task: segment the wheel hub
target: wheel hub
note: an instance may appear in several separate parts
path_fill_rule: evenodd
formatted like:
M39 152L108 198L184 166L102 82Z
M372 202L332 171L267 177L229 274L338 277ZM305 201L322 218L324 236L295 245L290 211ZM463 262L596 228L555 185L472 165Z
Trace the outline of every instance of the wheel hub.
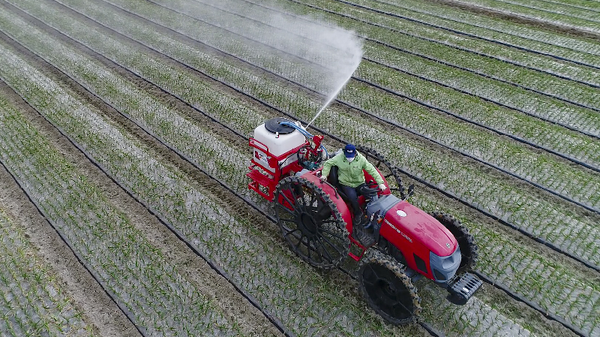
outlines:
M376 301L380 305L384 307L389 307L393 306L399 302L402 298L402 290L397 288L394 284L387 279L378 276L377 277L375 273L372 278L372 286L368 287L368 291ZM388 275L386 276L393 277L392 275ZM378 267L373 269L379 269Z
M313 217L308 213L301 213L298 220L298 227L302 232L304 235L310 238L316 236L317 232L318 225L316 223Z
M396 289L392 286L392 284L385 280L380 279L378 282L378 286L381 290L385 297L386 298L396 298L397 294L397 293Z
M288 243L291 250L311 265L319 268L328 269L338 266L348 254L350 247L350 241L345 222L334 204L326 193L319 186L301 177L291 176L285 178L278 184L275 195L278 202L274 204L278 224L285 239Z
M414 321L421 309L417 292L412 284L410 279L404 272L401 265L396 264L392 257L384 254L376 250L369 250L367 256L363 258L362 265L359 271L359 284L361 291L367 300L370 306L387 320L395 324L406 324Z

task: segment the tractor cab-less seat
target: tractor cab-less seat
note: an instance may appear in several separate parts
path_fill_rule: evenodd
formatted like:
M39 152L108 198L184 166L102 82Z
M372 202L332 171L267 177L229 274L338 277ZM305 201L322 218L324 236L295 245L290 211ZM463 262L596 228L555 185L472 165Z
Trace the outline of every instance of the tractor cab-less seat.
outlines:
M353 206L341 185L339 182L338 172L339 168L336 166L332 166L327 179L330 184L335 187L337 192L342 198L350 211L354 214L360 213L368 216L366 217L353 218L353 225L352 237L366 247L369 247L376 243L379 231L379 228L374 228L369 222L370 215L366 214L367 208L367 204L377 196L378 188L371 188L367 187L368 182L361 187L357 193L359 197L361 196L365 197L364 203L361 204L359 199L358 203L362 209L358 212L354 212Z
M346 203L351 210L352 206L347 195L345 193L339 181L339 175L338 170L339 170L338 166L332 166L328 175L327 180L331 185L335 187L338 193ZM362 185L358 192L359 196L365 197L365 205L370 200L377 195L378 187L372 188L368 187L369 182L366 183L368 184Z

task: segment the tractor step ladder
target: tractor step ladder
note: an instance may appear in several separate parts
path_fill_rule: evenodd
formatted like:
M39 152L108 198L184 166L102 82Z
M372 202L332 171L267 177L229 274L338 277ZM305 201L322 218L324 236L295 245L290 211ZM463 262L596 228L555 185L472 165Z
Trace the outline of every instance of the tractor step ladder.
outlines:
M374 235L369 234L365 229L356 228L360 226L360 225L356 226L352 233L355 239L359 242L366 248L368 248L375 244L375 240L373 236Z
M356 261L360 261L366 251L372 246L376 244L376 241L373 235L369 233L364 229L358 228L363 226L359 224L360 225L353 226L353 230L351 236L350 234L349 238L351 242L350 245L358 248L361 253L356 254L351 251L349 252L349 256Z

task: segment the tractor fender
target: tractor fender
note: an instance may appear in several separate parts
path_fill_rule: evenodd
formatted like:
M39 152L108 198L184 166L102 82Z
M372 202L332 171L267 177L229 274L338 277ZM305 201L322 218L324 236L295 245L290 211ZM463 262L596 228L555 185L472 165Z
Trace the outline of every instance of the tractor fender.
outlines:
M349 233L352 233L352 213L347 205L340 195L335 187L329 183L325 181L321 181L319 177L316 176L317 171L308 171L300 176L313 183L320 188L329 196L331 200L336 206L341 215L343 220L346 224L347 229Z

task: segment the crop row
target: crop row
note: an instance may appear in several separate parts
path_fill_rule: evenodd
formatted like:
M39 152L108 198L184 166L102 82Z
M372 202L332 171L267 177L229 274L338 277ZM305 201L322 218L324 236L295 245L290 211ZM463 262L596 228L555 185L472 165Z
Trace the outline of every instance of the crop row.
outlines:
M161 78L161 83L166 87L179 90L178 95L185 93L180 97L188 97L187 95L191 95L190 97L198 97L192 88L202 87L202 83L197 80L194 82L193 76L191 76L175 69L167 69L163 68L153 70L156 71L166 71L163 73L151 73L151 69L138 64L137 69L144 68L145 74L157 82ZM237 111L231 107L227 107L224 112L220 102L208 101L210 102L202 102L205 106L206 110L215 113L215 114L222 110L223 115L218 116L219 119L225 120L229 117ZM190 156L197 164L208 168L207 170L216 176L219 176L219 172L220 170L209 161L208 163L206 158L213 158L210 156L205 156L201 151L195 153L191 153ZM236 189L241 190L245 189L245 182L242 175L239 175L239 168L235 168L229 172L229 178L226 174L220 176L220 177L233 185ZM161 131L159 125L152 127L154 132L158 134L164 134L169 136L168 142L173 144L180 142L176 139L178 134L183 134L185 130L175 129L169 131L173 133L170 135ZM131 102L144 101L143 97L139 97L128 96L128 99L119 98L108 95L104 98L109 101ZM531 289L540 287L541 289L533 291L533 293L543 294L543 284L536 284L514 285L518 287L527 287ZM228 153L223 157L227 157L232 162L238 161L236 159L241 158L237 155L229 156L236 151L231 149L222 150L222 153ZM103 82L99 82L96 84L89 82L91 86L94 85L91 89L93 90L102 91L104 86L110 86L109 83ZM73 71L73 76L77 76L81 78L89 78L93 79L100 77L96 75L75 74ZM121 89L112 91L121 95L123 93L127 93L130 89L119 88ZM92 66L88 67L87 71L99 69L102 65L96 64ZM257 124L246 123L246 127L243 129L250 129ZM133 108L122 105L118 105L119 108L125 110L129 110ZM193 139L180 143L183 144L191 144L188 142L192 141L192 144L198 144L198 142L193 142ZM137 109L145 110L150 109L155 109L152 107L137 107ZM493 236L481 230L483 237L488 237ZM504 246L508 247L512 244L507 239L504 244ZM493 273L498 273L498 270L493 270L492 264L490 264L490 268ZM73 68L74 64L69 67L65 66L65 71ZM523 252L519 257L526 255L530 255L530 253ZM427 197L419 197L419 201L422 202ZM74 50L69 50L69 55L75 54ZM196 128L192 134L197 134L198 132ZM490 257L494 255L493 252L489 251ZM578 308L572 308L573 314L577 309ZM439 207L440 202L438 201L435 206ZM52 45L58 44L60 42L55 41ZM87 63L93 62L93 60L86 60ZM538 257L543 260L546 259L542 256ZM496 237L500 237L500 234L496 233ZM532 279L538 276L536 275L532 275ZM126 52L122 55L132 54ZM175 113L170 114L165 114L166 117ZM435 209L435 207L431 207L428 209ZM51 54L46 52L45 55L49 55ZM233 165L234 168L235 164L231 163L229 165ZM168 124L164 121L163 119L163 124ZM553 303L552 305L558 304L558 300L557 303ZM214 93L214 95L219 95L218 93ZM216 105L210 106L211 103ZM171 72L171 70L175 70L175 72ZM147 123L141 121L139 123ZM549 262L541 262L546 264ZM209 154L214 156L214 153ZM137 63L139 60L135 59ZM188 150L182 150L187 152Z
M565 249L572 251L585 258L594 258L594 238L588 234L594 232L593 226L587 222L592 220L565 209L559 213L554 211L556 205L544 197L536 195L513 185L502 178L487 177L480 172L481 168L475 167L470 173L461 161L454 164L454 168L448 167L457 158L449 158L448 161L439 162L440 153L432 154L430 148L408 142L398 136L377 142L364 136L373 134L379 136L380 131L371 130L354 132L351 127L344 127L336 123L336 119L324 118L328 130L352 140L361 139L380 149L388 147L392 144L404 144L402 149L394 148L394 152L403 151L402 156L394 154L395 161L402 163L403 168L411 165L420 165L418 170L413 166L409 168L418 175L435 183L470 201L475 201L484 208L504 219L518 224L552 242L565 242ZM188 51L192 48L173 41L167 45L164 37L158 37L161 45L151 40L146 42L168 53L172 50L178 50L174 57L186 57L183 61L228 82L233 83L239 88L286 110L295 111L297 117L309 120L318 106L307 98L280 88L277 84L265 81L251 73L246 74L215 59L200 58L197 51L191 55ZM171 91L176 95L199 107L205 107L206 103L198 95L190 97L188 88L183 91ZM579 231L582 242L566 242L563 236L570 233L556 234L556 228L569 229L575 236ZM369 121L356 121L359 117L352 115L343 117L360 125L361 129L373 123ZM449 176L448 172L454 172L461 177L465 176L473 182L470 186L461 178ZM245 128L240 129L243 134L249 134L254 126L248 124ZM127 52L118 61L129 64L126 59ZM485 178L494 180L494 184L482 182ZM128 65L134 69L140 69L141 65ZM164 88L171 88L174 84L164 84ZM154 77L155 83L165 83ZM547 221L548 225L540 223L540 219ZM532 218L530 214L535 214L540 218ZM327 114L336 113L332 108ZM165 73L162 77L175 75ZM212 109L204 109L214 114ZM439 165L447 167L437 169ZM494 192L489 191L493 186Z
M592 3L589 8L581 8L569 6L570 2L556 3L558 2L547 3L540 1L533 2L529 1L485 0L460 0L459 3L464 4L473 5L479 8L483 8L509 15L518 16L518 17L537 20L544 23L575 28L585 31L599 33L600 31L600 22L598 19L598 12L593 10L594 8ZM595 6L597 11L599 7Z
M595 67L600 67L600 61L598 57L600 50L598 44L593 41L534 27L530 25L499 19L492 16L480 15L452 6L443 6L433 3L414 0L405 1L389 0L355 0L351 3L372 8L377 8L381 6L393 13L425 25L456 32L464 36L475 37L484 40L494 42L519 49L523 48L529 51L559 59L565 59ZM451 43L462 43L458 40ZM535 63L529 64L535 67Z
M433 312L437 319L444 321L456 321L460 322L456 329L462 337L469 335L468 332L472 327L483 326L489 327L489 330L484 333L484 335L495 336L530 336L543 335L544 331L540 327L518 318L517 319L517 325L502 313L504 310L498 310L498 306L506 305L506 303L489 301L483 304L478 302L477 298L474 298L465 305L451 311L446 310ZM443 305L446 300L443 296L430 296L427 294L423 297L423 301L435 307ZM426 316L425 319L430 319Z
M505 0L497 0L496 6L500 8L505 5L517 8L530 9L536 9L542 12L545 12L564 15L568 17L573 17L590 20L591 21L597 21L597 14L593 14L600 12L600 6L591 2L586 2L578 0L572 0L559 2L553 1L543 1L539 2L530 0L520 0L516 1L512 0L511 1ZM492 3L488 1L482 1L479 5L487 6ZM522 11L517 11L515 12L519 13Z
M76 164L65 158L16 111L7 111L11 113L5 117L1 134L2 160L23 184L26 190L88 265L111 293L132 313L137 325L151 334L159 333L195 333L203 331L227 334L240 334L236 327L223 316L222 312L177 271L176 266L146 240L141 232L132 226L129 217L113 204L101 189L77 169ZM107 127L84 107L79 106L53 83L33 71L24 79L19 72L10 73L5 68L1 76L17 87L27 86L31 101L50 108L56 119L71 122L65 112L67 111L90 123L86 126L95 130L81 129L96 146L107 146ZM26 65L8 53L2 52L3 64L10 65L9 69L28 69ZM131 146L129 141L122 140L121 146ZM139 153L138 161L146 159ZM73 127L82 126L73 122ZM182 320L178 326L173 323ZM109 136L117 138L117 133Z
M85 323L79 310L73 306L72 302L62 288L49 268L36 253L34 248L27 239L23 231L4 210L0 209L0 294L0 334L4 336L13 336L34 335L43 336L54 335L83 336L91 335L91 327ZM0 102L0 120L10 117L5 112L4 102Z
M164 217L212 260L225 269L232 279L254 296L292 330L301 335L313 330L325 334L344 331L349 334L368 334L373 331L389 331L390 327L381 324L356 296L345 298L338 295L339 290L290 254L273 233L260 233L254 224L234 218L173 167L166 167L136 145L135 141L126 138L116 129L73 98L74 93L60 92L56 84L45 89L36 81L42 81L38 72L29 67L29 73L20 84L14 76L7 79L28 101L69 134L118 180ZM171 327L188 327L191 334L206 333L209 323L212 330L222 328L228 322L217 312L209 310L203 314L198 310L207 310L207 303L177 303L196 292L177 281L163 286L160 275L151 272L157 268L177 277L176 267L167 261L157 261L156 254L141 246L141 233L127 233L123 239L121 234L126 228L123 220L112 219L95 205L103 206L107 203L90 197L89 201L78 201L79 211L62 210L70 217L61 220L68 223L75 214L87 214L91 218L73 219L82 225L69 231L72 236L90 235L80 239L72 239L78 248L83 244L82 253L105 282L112 286L113 291L125 301L136 301L128 307L139 320L137 324L147 326L146 317L156 319L156 329ZM111 226L98 227L90 220L100 211L105 222L114 221ZM210 159L220 156L204 151L206 167L219 170ZM39 178L46 185L52 182L51 172L39 170ZM26 66L14 59L7 60L4 53L2 60L19 70ZM196 127L197 135L204 136L211 133ZM31 177L21 177L29 186L33 184ZM164 125L173 125L172 119L160 121ZM229 175L241 170L229 167ZM101 195L99 191L87 186L90 192ZM219 152L234 153L235 149L230 148ZM107 261L119 261L113 268ZM127 259L114 255L127 254ZM13 127L13 133L22 131ZM137 301L147 302L138 306ZM69 181L66 175L61 181Z
M597 176L585 170L573 170L572 166L565 163L551 155L538 155L532 150L507 139L489 144L490 133L476 128L470 128L465 124L446 118L441 123L439 114L431 114L422 106L408 106L399 98L384 97L387 93L360 83L351 82L341 96L357 106L369 109L393 121L414 129L419 133L440 141L471 155L482 158L497 166L505 168L529 180L549 187L584 203L593 205L599 202L595 192L600 184ZM400 74L391 75L385 68L375 66L367 70L359 69L359 73L368 72L383 82L396 81L393 85L395 89L402 87L414 94L428 93L428 97L424 99L442 107L464 105L464 110L478 112L478 117L486 113L489 119L503 125L514 125L518 135L526 138L535 133L542 139L552 139L557 146L572 146L570 151L580 156L592 156L591 161L596 164L598 151L594 151L594 144L585 141L574 133L567 131L568 136L564 136L565 131L557 127L547 128L533 121L528 124L521 122L519 113L512 113L513 121L509 122L497 115L498 108L483 105L466 100L454 91L439 87L432 87L414 80L413 77ZM262 65L258 52L243 56ZM481 143L487 143L486 151L477 147ZM221 45L229 47L232 43L225 41ZM530 171L532 165L537 168ZM178 24L180 30L185 28ZM532 163L532 157L537 159ZM575 138L569 139L573 134Z
M541 103L531 99L530 106L524 106L518 101L511 100L512 96L544 97L548 105L555 105L561 100L598 108L598 98L588 95L596 90L589 85L558 77L553 73L548 73L549 65L557 62L546 57L537 56L544 71L535 70L507 62L510 58L491 57L498 50L507 50L497 44L469 38L458 38L456 33L425 27L420 32L413 32L415 28L414 22L408 22L391 16L383 20L381 14L372 10L357 8L345 3L314 0L306 0L302 3L313 7L309 10L303 5L294 6L300 11L304 11L310 14L325 14L328 20L348 29L352 29L366 39L366 45L375 50L385 50L390 47L395 48L390 52L408 53L427 59L438 61L438 65L446 64L452 67L457 78L454 82L444 79L443 74L452 71L439 67L432 67L436 72L424 72L419 66L419 58L413 57L412 63L399 65L404 69L436 80L437 71L442 72L439 80L459 89L471 90L469 76L464 70L477 74L474 78L498 89L487 92L474 91L475 94L505 105L521 108L544 117L547 112L550 119L556 119L552 114L553 108L548 106L537 111L532 108ZM585 74L590 77L590 68L573 66L565 69L563 61L561 75L580 81L576 74ZM468 40L470 48L460 48L446 41ZM370 56L382 61L390 58L376 58L378 53L370 54L366 53L367 60ZM244 12L244 16L255 16L257 11ZM174 4L169 4L168 7L183 10ZM483 49L488 52L484 55L476 51ZM598 81L592 79L590 85L597 85ZM265 7L261 11L275 13ZM511 92L510 96L504 95L507 90ZM281 29L286 29L285 25L281 25ZM380 6L375 8L386 10ZM533 92L541 93L536 96ZM226 6L221 3L220 8ZM554 97L558 99L547 99Z

